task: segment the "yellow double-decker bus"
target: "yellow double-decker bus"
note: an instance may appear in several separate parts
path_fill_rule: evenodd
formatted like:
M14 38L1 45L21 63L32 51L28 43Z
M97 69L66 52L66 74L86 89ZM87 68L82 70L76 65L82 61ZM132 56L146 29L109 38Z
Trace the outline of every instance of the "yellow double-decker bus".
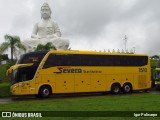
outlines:
M11 78L12 82L11 91L12 95L38 95L42 97L48 97L52 94L69 93L74 93L95 92L103 92L110 91L115 94L117 94L121 92L128 93L132 92L134 90L145 90L151 88L151 80L150 61L148 55L134 54L109 53L104 52L82 51L66 51L50 50L52 51L47 51L33 52L22 55L17 64L13 66L8 69L7 74L12 73Z

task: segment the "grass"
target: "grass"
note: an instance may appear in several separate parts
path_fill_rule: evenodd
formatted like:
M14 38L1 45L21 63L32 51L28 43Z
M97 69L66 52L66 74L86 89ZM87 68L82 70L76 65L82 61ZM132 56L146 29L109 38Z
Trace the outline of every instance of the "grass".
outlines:
M6 77L6 71L9 66L9 64L3 64L5 65L0 65L0 97L6 97L10 96L10 85L8 77Z
M14 100L12 102L0 105L0 110L7 111L55 111L160 111L160 106L159 102L160 98L159 92L158 94L151 94L145 93L147 94L136 94L116 96L112 95L100 96L78 97L62 98L40 99L42 100L36 99L29 99L28 101L24 100L20 101ZM106 118L101 117L95 118L91 117L87 117L83 118L79 117L70 118L68 117L64 118L56 117L56 119L77 119L79 120L84 119L88 120L95 119L109 119L107 116ZM111 119L119 119L117 120L129 119L126 117L119 117L121 118L112 117ZM136 120L142 120L147 118L136 118ZM46 120L50 118L45 118L38 119ZM24 118L27 119L29 118ZM133 119L135 118L130 118ZM148 118L151 119L153 118Z
M62 98L42 99L38 100L40 99L33 100L35 99L31 99L27 101L26 100L18 101L16 100L10 103L6 104L1 104L0 109L1 110L8 110L25 111L29 110L34 111L62 111L60 110L69 111L76 111L74 110L82 111L86 110L87 111L93 110L98 111L103 111L107 110L112 111L148 111L160 111L160 104L155 104L158 103L159 103L160 97L160 95L158 94L130 94L132 95L113 96L115 95L98 96L82 97ZM16 107L19 106L21 107Z
M6 72L8 65L9 64L3 64L5 65L0 65L0 80L2 81L6 73Z
M6 97L10 96L10 86L12 86L8 83L1 83L0 86L0 99L2 97Z

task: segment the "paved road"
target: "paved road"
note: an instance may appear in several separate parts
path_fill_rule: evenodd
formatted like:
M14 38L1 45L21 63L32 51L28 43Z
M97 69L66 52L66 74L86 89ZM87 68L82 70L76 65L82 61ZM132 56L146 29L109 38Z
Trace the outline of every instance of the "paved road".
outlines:
M85 93L71 94L67 94L53 95L49 98L45 99L38 98L34 96L28 96L12 97L6 97L2 98L1 96L0 100L0 104L4 104L13 102L22 101L38 100L42 100L55 99L62 99L75 98L84 97L88 97L103 96L123 96L128 95L143 94L160 94L160 91L149 91L147 92L141 91L137 92L135 92L131 94L121 94L115 95L108 93Z

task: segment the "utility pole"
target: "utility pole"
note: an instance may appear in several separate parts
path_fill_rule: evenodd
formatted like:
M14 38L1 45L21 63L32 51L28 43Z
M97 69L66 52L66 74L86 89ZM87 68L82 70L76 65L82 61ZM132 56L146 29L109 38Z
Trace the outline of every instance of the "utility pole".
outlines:
M125 52L127 51L127 42L128 38L127 35L125 35L123 40L124 40Z
M134 46L133 49L134 54L136 51L134 50L136 50Z

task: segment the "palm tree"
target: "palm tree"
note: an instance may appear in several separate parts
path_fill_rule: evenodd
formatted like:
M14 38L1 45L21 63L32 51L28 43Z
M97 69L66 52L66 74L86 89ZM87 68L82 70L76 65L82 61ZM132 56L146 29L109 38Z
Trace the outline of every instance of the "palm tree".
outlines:
M19 36L12 36L7 34L3 37L5 38L5 42L1 44L0 49L0 55L2 53L9 48L11 49L11 60L13 63L13 55L17 52L15 51L22 50L26 52L26 48L25 47L21 42Z
M50 49L55 50L56 50L56 47L50 42L46 43L45 45L39 44L38 44L36 49L35 50L35 51L46 50L52 50Z

